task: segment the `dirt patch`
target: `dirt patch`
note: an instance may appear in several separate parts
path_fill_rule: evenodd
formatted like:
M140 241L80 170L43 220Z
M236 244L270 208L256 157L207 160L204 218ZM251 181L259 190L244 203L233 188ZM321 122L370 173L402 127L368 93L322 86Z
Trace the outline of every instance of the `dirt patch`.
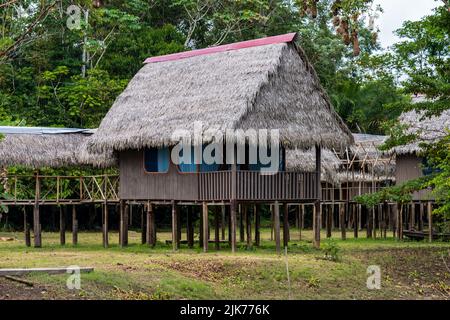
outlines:
M79 299L79 296L75 295L68 295L70 294L63 295L60 291L50 286L46 286L38 284L34 284L32 287L24 284L9 280L3 277L0 277L0 300L37 300L70 299Z
M385 249L381 250L372 250L355 255L369 264L375 264L380 265L382 272L382 281L387 285L395 287L404 299L420 296L427 297L433 299L450 299L450 251L439 249Z
M158 260L150 260L149 263L158 265L170 270L173 270L185 275L206 281L217 282L221 282L226 277L240 274L241 271L255 266L254 262L238 260L233 260L232 262L216 259L191 259L193 260L180 261L168 260L170 261Z

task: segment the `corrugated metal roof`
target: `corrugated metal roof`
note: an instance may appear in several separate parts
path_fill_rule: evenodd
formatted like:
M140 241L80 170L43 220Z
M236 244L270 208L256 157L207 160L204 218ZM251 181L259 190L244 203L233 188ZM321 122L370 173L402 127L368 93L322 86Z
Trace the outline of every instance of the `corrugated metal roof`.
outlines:
M70 134L77 133L88 134L90 135L95 133L96 129L90 129L68 128L62 128L40 127L26 127L4 126L0 126L0 134L27 134L31 135L54 134Z
M287 34L251 40L218 46L195 50L183 52L160 56L151 57L146 59L143 63L153 63L178 60L191 57L196 56L209 54L228 51L236 50L253 47L281 43L288 43L294 41L296 36L296 32Z

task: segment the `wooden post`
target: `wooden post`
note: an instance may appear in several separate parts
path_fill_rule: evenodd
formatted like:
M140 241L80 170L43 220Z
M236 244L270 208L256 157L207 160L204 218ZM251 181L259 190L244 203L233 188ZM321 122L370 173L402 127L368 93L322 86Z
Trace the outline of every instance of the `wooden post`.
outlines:
M358 237L359 226L358 215L358 205L356 204L355 203L352 207L353 217L353 224L354 238L357 239Z
M236 251L236 216L237 204L235 200L232 200L230 206L230 228L231 244L232 252L235 253Z
M280 223L279 204L277 200L274 205L274 235L276 247L276 251L277 253L281 253L281 248L280 229Z
M179 247L178 236L178 228L177 226L178 222L178 213L177 206L175 203L175 201L172 201L172 243L173 251L177 251Z
M154 247L155 245L155 238L156 240L155 233L155 223L153 207L152 203L148 202L147 207L146 222L146 234L147 232L146 239L147 245Z
M313 228L314 238L313 242L315 248L320 248L320 239L321 217L321 147L318 145L316 145L315 150L315 156L316 160L315 167L315 183L316 191L315 189L316 198L313 215Z
M246 226L246 231L247 245L247 249L251 249L252 245L252 235L251 216L251 211L250 211L248 206L245 207Z
M432 242L433 238L432 218L432 205L431 201L428 201L428 208L427 208L429 227L428 238L429 242Z
M146 220L146 216L144 208L144 205L140 205L141 224L141 244L146 244L147 242L147 235Z
M188 206L187 210L187 238L188 246L189 248L193 248L194 242L194 230L193 221L192 206Z
M65 233L66 229L65 225L66 217L66 209L64 206L64 210L60 205L59 210L60 218L59 216L60 228L60 243L61 245L65 245L66 241Z
M397 212L398 212L397 224L397 228L398 238L399 240L403 239L403 204L398 203L398 208Z
M417 205L413 202L411 203L410 220L410 225L409 229L411 230L415 229L416 212L415 207Z
M204 236L203 227L203 213L202 208L199 215L199 247L202 248L203 248L203 241Z
M274 239L274 209L272 204L270 204L270 217L271 225L270 223L271 228L270 241L273 241Z
M423 231L423 220L424 206L422 202L420 202L419 205L419 212L418 229L419 231Z
M370 207L372 208L366 208L367 215L366 213L367 220L366 223L367 238L372 238L373 234L373 223L374 207Z
M176 206L177 214L177 244L178 248L180 248L182 234L182 230L181 213L181 209L183 209L179 206Z
M303 203L302 205L298 205L298 219L299 223L298 227L299 231L299 241L303 240L302 239L302 235L303 223L304 222L303 218L304 212L303 213L304 207Z
M239 224L240 238L240 242L244 242L245 240L244 222L244 216L243 218L244 213L244 209L243 206L245 205L239 205Z
M106 200L103 206L103 244L104 248L108 248L109 246L109 217L108 204Z
M345 208L345 204L341 204L339 205L340 213L340 220L341 236L342 240L346 240L346 233L345 216L345 212L346 212Z
M226 221L226 207L227 206L223 205L221 207L221 240L225 241L225 237Z
M126 233L125 229L126 227L125 226L128 222L126 211L128 206L126 205L124 200L121 200L120 203L120 213L119 240L119 244L121 247L125 247L126 246L125 239L125 233Z
M284 208L283 217L283 246L284 248L288 246L290 236L289 233L289 207L287 203L284 203L283 208Z
M203 216L202 214L203 226L203 252L207 252L208 250L208 241L209 243L208 234L209 225L208 216L208 207L206 202L203 202L202 207Z
M324 213L326 222L326 230L327 238L331 238L332 236L332 225L333 215L334 205L329 206L325 204L323 205L324 209Z
M35 200L34 204L33 221L34 244L34 247L39 248L42 246L41 234L40 213L39 203L40 197L40 187L39 172L35 172Z
M260 246L260 218L259 205L257 204L254 205L255 224L255 246Z
M72 205L72 243L73 245L77 245L78 243L78 222L77 218L76 205Z
M215 219L215 248L216 250L220 250L220 228L221 212L219 212L219 208L217 205L214 209Z
M23 209L24 226L24 230L25 242L26 246L29 247L31 246L31 240L30 227L27 220L27 213L26 206L24 206Z

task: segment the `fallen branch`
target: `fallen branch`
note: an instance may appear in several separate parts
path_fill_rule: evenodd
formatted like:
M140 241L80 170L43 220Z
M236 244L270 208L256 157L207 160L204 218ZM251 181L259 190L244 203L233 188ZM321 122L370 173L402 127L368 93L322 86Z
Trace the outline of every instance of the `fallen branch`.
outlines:
M34 283L31 282L23 279L18 278L11 276L6 276L8 275L4 276L3 277L3 278L16 282L23 284L24 284L30 287L34 287Z

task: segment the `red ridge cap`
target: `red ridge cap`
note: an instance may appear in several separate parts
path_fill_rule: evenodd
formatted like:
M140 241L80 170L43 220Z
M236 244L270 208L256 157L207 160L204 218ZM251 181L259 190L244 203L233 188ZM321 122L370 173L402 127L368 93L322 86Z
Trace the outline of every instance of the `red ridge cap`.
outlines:
M224 45L189 51L147 58L143 63L156 63L161 62L178 60L192 57L214 53L236 50L252 47L281 43L288 43L294 41L296 37L297 33L290 33L288 34L268 37L240 42Z

